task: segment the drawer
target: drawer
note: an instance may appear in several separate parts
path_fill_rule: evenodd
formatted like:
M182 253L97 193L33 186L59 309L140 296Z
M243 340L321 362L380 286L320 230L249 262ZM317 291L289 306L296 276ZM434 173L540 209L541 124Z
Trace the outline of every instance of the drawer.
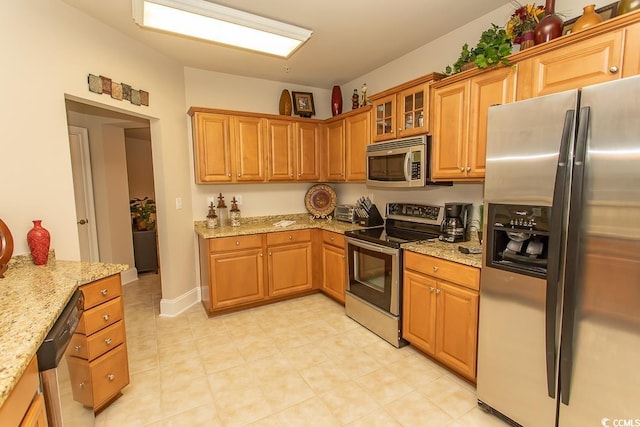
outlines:
M79 333L75 333L70 341L68 354L77 357L89 360L93 360L101 355L114 348L125 341L125 333L124 322L120 321L97 332L88 337Z
M126 345L122 344L93 361L67 356L66 360L68 364L73 394L74 399L86 406L98 410L107 402L121 391L129 382L129 378Z
M120 276L118 273L117 275L113 275L82 286L80 288L84 298L84 308L85 310L117 297L121 295L121 287Z
M465 286L471 289L479 290L479 284L480 270L476 268L453 262L409 251L405 251L404 266L407 269L413 270L439 279L448 281Z
M295 242L305 242L311 240L311 230L307 229L305 230L285 231L281 232L267 233L267 246L277 245Z
M0 426L18 426L29 408L34 397L38 392L40 382L38 371L36 356L34 354L25 371L19 379L2 406L0 406Z
M234 237L216 238L208 239L209 243L209 251L214 252L231 251L241 249L254 248L258 248L262 247L262 234L257 234L253 235L241 236Z
M121 320L123 317L122 303L121 298L117 298L98 306L84 311L80 319L76 332L88 336L96 332Z
M322 234L323 236L323 242L329 244L340 247L344 247L345 243L344 236L343 234L325 231L324 230Z

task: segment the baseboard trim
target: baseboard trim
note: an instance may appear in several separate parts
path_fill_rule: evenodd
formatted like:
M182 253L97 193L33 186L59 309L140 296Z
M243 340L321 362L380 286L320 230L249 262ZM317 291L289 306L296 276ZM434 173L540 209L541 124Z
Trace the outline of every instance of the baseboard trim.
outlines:
M192 306L200 302L201 298L200 293L200 287L196 287L174 299L170 299L162 298L160 302L160 316L165 317L174 317L180 314Z
M138 279L137 269L135 267L131 267L126 270L122 272L121 273L121 280L122 284L126 284L134 281Z

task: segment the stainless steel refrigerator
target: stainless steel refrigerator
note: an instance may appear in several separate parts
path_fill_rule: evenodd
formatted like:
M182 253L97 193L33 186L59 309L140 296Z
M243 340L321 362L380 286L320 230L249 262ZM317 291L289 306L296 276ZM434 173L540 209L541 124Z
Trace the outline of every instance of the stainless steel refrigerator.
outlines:
M477 392L479 405L497 415L524 426L640 426L640 76L490 108L489 114L485 190L485 232L480 302Z

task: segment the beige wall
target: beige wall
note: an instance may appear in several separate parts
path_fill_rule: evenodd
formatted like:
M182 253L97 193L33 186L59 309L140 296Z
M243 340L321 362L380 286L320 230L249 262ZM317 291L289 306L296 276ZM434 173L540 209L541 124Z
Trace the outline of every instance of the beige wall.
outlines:
M125 129L125 142L129 196L131 198L144 198L145 196L155 200L155 192L153 180L152 146L149 134L148 139L139 133L146 129Z
M15 242L15 254L29 253L25 236L33 219L41 219L52 235L52 245L59 259L79 260L79 254L65 110L65 96L132 114L145 116L151 120L154 168L160 233L160 254L162 267L163 298L174 299L195 287L192 211L191 206L191 177L187 172L190 162L185 114L184 75L182 66L88 17L58 0L33 0L26 2L4 2L0 16L0 44L5 60L0 68L0 80L5 82L0 110L0 126L3 130L0 177L3 187L0 217L10 226ZM150 107L137 106L88 91L87 77L89 73L110 76L114 81L127 83L150 93ZM183 210L175 210L176 197L183 198Z

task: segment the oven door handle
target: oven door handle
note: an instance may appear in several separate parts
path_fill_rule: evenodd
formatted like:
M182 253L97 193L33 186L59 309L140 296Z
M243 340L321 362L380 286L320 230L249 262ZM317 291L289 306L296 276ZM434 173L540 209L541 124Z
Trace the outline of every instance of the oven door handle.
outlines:
M377 252L385 254L393 255L397 255L399 252L399 250L365 242L361 240L347 237L346 240L347 244L351 244L351 245Z

